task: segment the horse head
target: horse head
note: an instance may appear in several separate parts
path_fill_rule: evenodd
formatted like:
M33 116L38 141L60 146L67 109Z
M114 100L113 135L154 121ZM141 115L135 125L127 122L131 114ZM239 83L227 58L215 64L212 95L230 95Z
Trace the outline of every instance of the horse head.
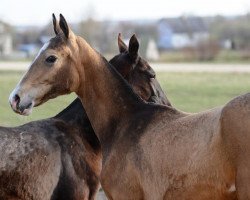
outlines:
M156 79L156 73L148 63L148 62L141 57L138 52L139 50L139 43L137 37L134 35L130 38L128 47L123 41L120 33L118 36L118 45L120 53L112 58L109 62L115 67L128 82L139 96L146 101L151 102L163 104L170 106L171 105Z
M78 56L77 45L77 38L74 33L70 30L64 17L60 14L60 19L59 24L53 13L53 23L55 35L49 42L45 43L32 63L28 70L19 83L10 95L9 100L11 106L14 111L20 114L25 115L29 115L31 112L33 107L41 104L52 98L54 98L61 94L66 94L72 92L74 88L78 86L79 82L79 78L75 67L71 66L77 64L76 57Z

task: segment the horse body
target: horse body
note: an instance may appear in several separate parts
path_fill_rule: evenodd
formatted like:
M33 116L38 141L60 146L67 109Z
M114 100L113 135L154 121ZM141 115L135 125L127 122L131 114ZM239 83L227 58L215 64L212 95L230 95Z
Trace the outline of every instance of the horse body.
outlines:
M66 200L94 199L100 187L99 181L99 177L101 169L101 159L102 157L99 142L95 135L81 104L80 100L76 99L69 107L53 118L31 122L15 128L0 127L0 136L1 140L0 147L1 151L0 180L0 198L5 200L12 199L29 200L33 199L40 200L57 200L68 199Z
M57 143L48 142L45 136L39 132L40 127L36 127L37 134L33 134L30 130L35 128L28 126L29 127L24 126L19 128L0 128L1 136L0 134L1 141L0 145L1 153L0 182L1 191L0 192L0 199L4 200L13 199L36 199L40 200L45 199L49 200L53 193L53 188L55 188L59 179L61 168L60 159L61 155L60 149ZM22 131L24 127L26 131Z
M36 59L22 80L10 96L10 100L13 110L22 114L29 113L33 105L37 106L58 95L74 92L79 96L102 147L103 159L101 178L101 182L104 190L109 199L187 199L214 199L218 200L231 199L250 199L248 188L249 182L248 163L249 147L247 146L250 135L248 127L249 121L249 94L235 99L224 107L196 114L187 114L168 106L164 106L148 103L139 98L111 65L88 45L85 40L75 35L68 27L64 17L60 16L60 31L54 22L56 35ZM241 123L236 122L237 117L241 117ZM51 56L55 57L52 62L48 61ZM237 110L242 111L241 115L237 115Z
M109 151L110 153L105 155L101 177L102 186L110 199L204 199L235 199L236 195L236 191L232 189L235 183L235 173L232 164L227 156L227 151L223 148L223 143L220 130L220 119L221 107L211 111L192 115L188 115L177 112L169 116L164 109L148 122L142 117L136 125L133 125L133 133L138 136L132 138L128 135L130 128L117 128L118 130L123 129L123 135L120 131L113 135L120 135L113 142L114 144ZM141 127L146 127L142 133L140 127L137 131L136 126ZM162 125L155 127L155 123ZM112 173L112 178L108 175ZM157 114L153 113L154 117ZM132 117L131 120L136 120Z

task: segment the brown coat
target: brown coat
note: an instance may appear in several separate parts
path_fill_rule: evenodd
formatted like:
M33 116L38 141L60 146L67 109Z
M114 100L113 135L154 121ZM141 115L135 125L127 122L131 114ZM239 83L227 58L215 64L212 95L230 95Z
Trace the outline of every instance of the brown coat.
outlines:
M56 26L57 34L41 52L10 97L13 107L16 112L20 111L19 107L26 109L25 113L29 113L33 105L36 106L58 95L75 92L80 98L95 132L101 142L103 157L103 166L101 174L101 183L105 192L109 199L129 200L148 199L158 200L163 199L185 200L193 199L197 200L250 199L249 179L250 171L250 162L248 158L250 151L249 145L250 139L250 132L248 127L250 118L250 95L246 94L234 99L226 105L222 107L196 114L187 114L168 106L163 106L145 102L135 94L125 81L110 64L87 44L85 40L73 34L62 15L60 15L60 29ZM52 55L56 55L56 61L51 63L46 61ZM15 99L17 95L19 99L17 107Z

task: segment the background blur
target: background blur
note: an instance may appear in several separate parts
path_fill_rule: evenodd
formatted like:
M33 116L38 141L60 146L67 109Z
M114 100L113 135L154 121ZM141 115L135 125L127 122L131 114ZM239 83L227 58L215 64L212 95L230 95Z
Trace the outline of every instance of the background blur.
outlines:
M73 0L65 2L57 0L53 1L46 0L40 1L25 0L21 3L17 0L1 0L0 15L0 53L1 59L9 60L32 59L37 52L41 47L53 34L51 23L51 15L53 12L57 14L63 13L74 31L85 38L89 43L102 53L108 55L113 55L117 52L116 39L118 32L121 32L126 40L134 33L139 36L141 47L141 54L149 60L165 62L192 62L196 61L231 62L246 62L250 60L250 0L232 0L228 1L224 0L217 1L209 0L197 1L199 0L191 0L184 2L182 0L170 1L155 0L153 1L135 1L129 0L122 2L111 0L102 1L100 0Z
M136 1L130 0L122 1L108 0L104 1L98 0L80 0L62 1L56 0L52 1L46 0L41 1L25 0L21 1L15 0L0 0L0 15L0 125L17 125L36 119L40 119L54 115L67 105L76 96L72 95L54 100L36 109L31 117L22 117L13 113L8 104L8 96L43 44L49 40L54 35L52 25L51 14L63 14L76 34L83 36L90 44L108 59L118 53L117 42L117 34L121 32L126 43L132 34L136 33L140 43L140 54L149 61L151 65L157 72L161 84L175 107L190 112L196 112L224 104L235 96L249 91L250 82L249 78L250 68L250 0L222 0L218 1L210 0L193 0L185 1L181 0L169 1L165 0L143 1Z

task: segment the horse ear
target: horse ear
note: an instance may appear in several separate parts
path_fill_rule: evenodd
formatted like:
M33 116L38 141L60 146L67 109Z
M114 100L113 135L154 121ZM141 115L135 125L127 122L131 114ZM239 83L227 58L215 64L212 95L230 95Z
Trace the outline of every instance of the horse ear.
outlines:
M60 15L60 19L59 23L60 27L64 34L67 39L69 38L69 28L67 23L63 15L61 13Z
M128 50L128 47L127 46L123 41L121 37L121 33L119 33L118 36L118 45L120 53L123 53Z
M57 20L53 12L52 16L53 24L54 31L56 35L59 33L59 29Z
M137 38L135 34L130 38L129 45L129 55L132 57L130 58L136 59L138 57L139 43Z

